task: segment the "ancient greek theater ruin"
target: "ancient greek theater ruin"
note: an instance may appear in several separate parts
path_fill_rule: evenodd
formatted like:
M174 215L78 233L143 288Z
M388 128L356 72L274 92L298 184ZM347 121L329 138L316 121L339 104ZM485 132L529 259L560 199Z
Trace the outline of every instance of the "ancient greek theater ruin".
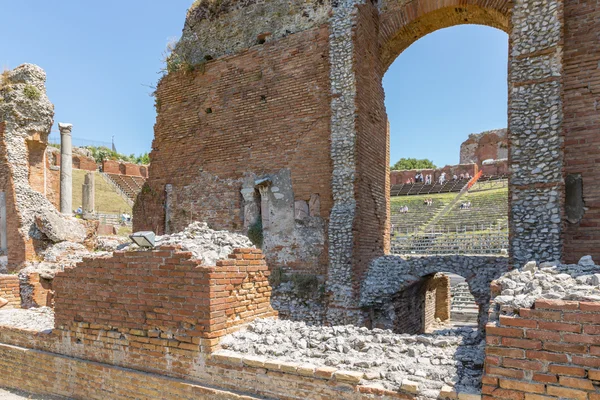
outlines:
M600 111L600 1L585 0L197 0L189 7L181 36L170 53L155 92L156 120L149 163L95 158L89 149L71 143L78 124L60 120L60 144L48 140L56 119L44 65L25 64L3 71L0 80L0 390L51 399L316 399L600 400ZM466 132L455 165L390 171L390 131L382 79L393 61L415 42L434 31L463 24L477 24L499 29L508 35L508 113L505 127L480 133Z

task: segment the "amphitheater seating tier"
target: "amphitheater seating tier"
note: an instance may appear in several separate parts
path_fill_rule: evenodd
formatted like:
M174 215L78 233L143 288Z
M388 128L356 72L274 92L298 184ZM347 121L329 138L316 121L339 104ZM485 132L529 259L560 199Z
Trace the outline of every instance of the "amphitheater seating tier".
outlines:
M127 197L134 201L141 190L146 180L145 178L138 176L134 176L114 174L107 173L106 175L127 195Z

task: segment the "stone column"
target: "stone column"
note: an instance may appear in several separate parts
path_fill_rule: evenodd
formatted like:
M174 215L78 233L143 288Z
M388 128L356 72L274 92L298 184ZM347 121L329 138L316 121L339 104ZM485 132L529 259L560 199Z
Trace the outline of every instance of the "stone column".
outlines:
M71 215L73 211L72 204L72 137L71 139L72 124L60 123L58 124L61 136L61 155L60 178L60 211L62 214Z
M93 213L95 210L95 177L94 172L88 172L85 176L84 184L82 186L82 206L84 214L89 213Z

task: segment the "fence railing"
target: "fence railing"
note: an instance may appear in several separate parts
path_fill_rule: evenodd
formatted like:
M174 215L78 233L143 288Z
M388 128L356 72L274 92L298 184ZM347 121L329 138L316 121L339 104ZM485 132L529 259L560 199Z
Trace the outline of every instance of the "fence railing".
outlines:
M426 254L430 255L445 254L455 254L459 255L476 254L506 254L508 247L508 230L499 230L482 232L468 231L456 233L418 233L410 235L401 235L397 234L393 235L391 242L391 250L393 254Z
M392 236L410 236L418 234L433 235L440 235L455 234L471 232L500 232L508 230L508 222L502 223L486 223L467 225L450 225L430 226L424 231L418 227L393 227L391 231Z

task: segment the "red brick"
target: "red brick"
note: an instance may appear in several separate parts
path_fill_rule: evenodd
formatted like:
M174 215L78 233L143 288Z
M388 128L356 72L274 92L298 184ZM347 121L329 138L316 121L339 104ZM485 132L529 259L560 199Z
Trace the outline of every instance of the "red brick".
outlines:
M533 374L533 380L539 382L550 383L554 383L558 382L558 379L556 375L542 374Z
M573 353L587 353L587 345L576 344L572 343L563 343L549 342L545 342L543 346L545 350L556 352Z
M502 338L502 345L508 347L512 347L524 349L533 349L538 350L542 348L542 342L538 340L521 339L511 338Z
M581 333L581 328L582 328L580 324L572 324L557 322L539 321L539 329L546 330L551 330L564 332Z
M550 340L551 341L560 341L561 337L560 333L551 331L535 330L527 330L526 335L527 339L538 339L544 341Z
M515 390L532 393L545 393L545 385L536 383L530 383L519 381L500 379L500 387L504 389L510 389Z
M534 320L527 319L515 317L500 316L500 324L504 326L520 327L531 328L537 328L538 322Z
M523 329L513 328L498 327L487 325L486 330L487 334L508 337L516 337L521 338L525 335Z
M586 373L585 369L578 367L558 365L553 364L549 366L549 372L561 375L566 375L584 377Z
M547 394L558 397L562 398L580 400L587 400L587 392L579 390L561 387L553 386L548 386L547 390Z
M567 355L554 353L543 351L537 351L531 350L526 353L527 358L532 359L544 360L547 361L565 363L569 361Z
M502 366L510 368L516 368L524 370L539 371L543 371L543 365L540 361L524 360L520 360L508 358L504 358L502 361Z
M575 301L554 300L546 299L539 299L535 301L535 308L538 309L566 310L575 310L579 309L579 302Z

